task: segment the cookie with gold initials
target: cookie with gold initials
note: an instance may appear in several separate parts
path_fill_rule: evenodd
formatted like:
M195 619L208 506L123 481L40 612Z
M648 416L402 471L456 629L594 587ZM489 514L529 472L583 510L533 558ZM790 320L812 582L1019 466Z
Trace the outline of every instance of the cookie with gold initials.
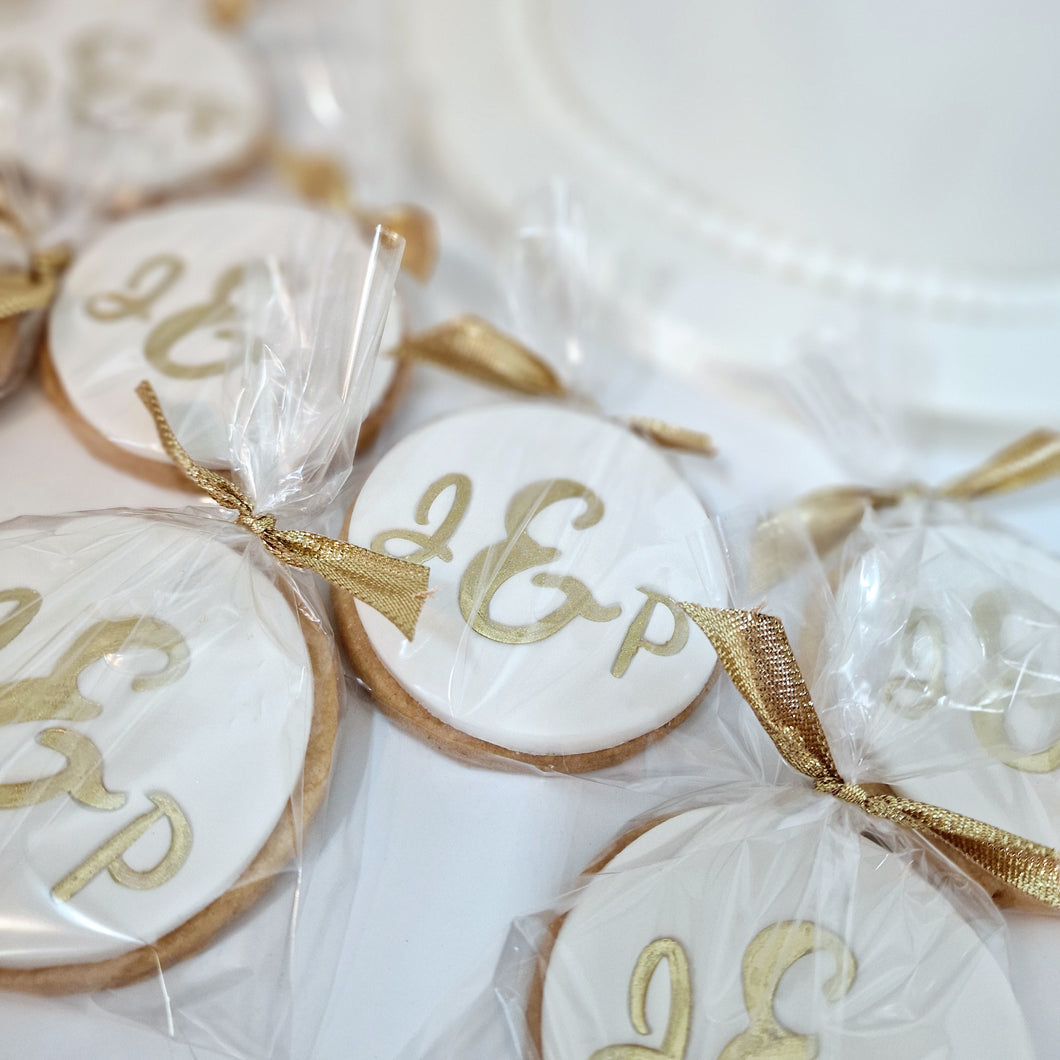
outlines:
M324 796L337 720L337 677L328 640L315 622L255 559L255 540L187 519L103 512L95 515L17 521L0 526L0 875L0 988L52 994L104 989L141 979L205 947L234 917L261 897L295 854L296 843Z
M302 339L290 330L309 325L323 312L350 312L347 305L327 307L332 267L364 272L370 250L351 222L291 203L223 199L156 208L114 225L82 253L66 275L49 317L44 376L50 394L67 414L81 438L99 457L142 476L187 486L164 453L154 428L133 396L137 383L147 378L157 391L177 434L194 459L207 467L226 468L230 460L229 426L238 383L228 365L253 357L278 357L301 351ZM401 340L401 309L391 307L379 359L370 383L360 443L369 444L397 400L407 369L385 353ZM308 452L314 440L307 436L303 446Z
M125 207L237 175L258 158L264 145L269 109L263 80L238 43L210 29L201 19L168 5L108 1L87 4L72 0L34 0L0 5L0 120L8 131L0 159L46 186L82 188L86 196L106 198L108 205Z
M1014 992L989 949L944 893L911 867L908 854L887 853L852 827L844 814L811 794L783 800L688 810L627 834L592 867L568 912L554 926L528 1005L529 1027L544 1060L585 1060L802 1057L1034 1056L1034 1051Z
M349 541L430 566L432 592L411 643L386 628L371 611L340 592L333 594L340 633L355 669L388 714L448 753L476 760L516 759L546 769L573 772L603 767L633 754L687 718L712 680L718 659L704 638L688 636L688 620L676 601L706 598L721 607L727 598L724 558L715 529L698 498L666 457L622 427L581 411L539 403L515 403L469 411L439 420L406 437L377 463L361 489L348 518Z
M830 674L828 692L817 699L836 705L820 713L829 737L856 745L861 778L886 784L906 796L973 817L1051 847L1060 845L1060 559L975 515L968 507L947 502L912 500L897 509L868 515L836 568L834 597L806 631L807 650L817 654L816 672Z

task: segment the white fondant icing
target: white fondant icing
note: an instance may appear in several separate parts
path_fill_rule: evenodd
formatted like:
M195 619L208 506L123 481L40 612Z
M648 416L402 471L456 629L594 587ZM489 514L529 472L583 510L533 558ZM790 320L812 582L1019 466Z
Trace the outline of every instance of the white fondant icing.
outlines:
M133 392L145 377L153 384L177 437L196 460L213 467L231 467L228 431L233 385L224 372L199 378L173 378L145 357L145 342L159 323L213 299L219 279L232 269L255 262L279 263L279 274L254 275L232 291L230 302L245 309L252 320L282 318L286 328L293 313L313 314L316 287L329 279L315 272L297 273L315 268L311 240L339 242L362 271L370 250L348 222L296 204L224 200L156 209L111 227L79 257L66 276L49 318L49 350L67 395L81 415L108 439L137 455L168 463L152 423ZM243 339L232 340L233 323L219 318L215 324L193 328L172 345L172 360L183 365L205 365L242 355ZM392 305L365 407L368 411L379 403L394 377L395 361L384 354L398 344L401 335L400 306ZM107 320L91 314L90 307L116 307L111 294L136 297L163 285L165 290L142 311ZM129 280L139 266L162 255L172 256L184 264L173 282L165 284L169 267L157 264L132 287ZM290 298L296 309L271 312L281 298ZM253 299L269 301L263 313L250 309ZM284 254L297 260L284 273Z
M562 923L545 971L541 1026L544 1060L586 1060L601 1048L628 1043L658 1050L667 1027L671 1001L668 964L663 960L649 984L646 1011L649 1034L639 1035L630 1021L630 980L640 952L657 938L674 938L687 953L692 1000L689 1039L680 1060L716 1057L750 1025L741 972L747 946L760 931L787 921L809 921L836 935L853 955L857 970L847 993L829 1001L821 988L838 970L832 953L817 951L791 964L768 1006L784 1030L816 1037L818 1051L785 1054L889 1060L894 1057L1034 1055L1016 999L993 955L943 895L910 869L904 856L889 853L857 834L847 816L799 800L794 803L691 810L668 819L633 841L588 881Z
M925 509L909 507L869 525L871 546L847 570L836 593L836 607L824 634L821 670L830 687L820 700L838 705L821 713L830 738L856 747L858 779L888 783L907 796L974 817L1049 846L1060 844L1060 771L1031 773L1004 763L990 749L984 724L998 721L1005 740L1022 755L1043 751L1060 740L1060 561L1000 529L968 522L967 514L948 505ZM990 611L1001 617L995 633L991 631Z
M0 14L0 131L7 130L15 157L39 177L118 195L160 194L237 164L250 154L266 127L266 104L263 87L243 51L198 20L174 11L172 6L110 2L86 4L64 0L6 3Z
M430 559L432 590L411 643L375 612L358 604L358 613L374 649L391 674L425 708L455 728L493 744L528 754L582 753L614 746L665 725L695 699L709 678L717 659L707 640L690 624L687 643L676 655L662 656L639 650L622 678L611 673L630 624L648 599L639 588L719 607L727 601L724 562L717 536L699 500L664 456L623 429L594 416L544 404L505 404L442 419L404 439L381 460L362 487L350 519L349 540L367 547L382 530L437 530L453 502L453 486L436 499L426 527L417 525L413 515L426 488L441 476L459 472L470 478L472 495L465 515L449 541L453 560ZM459 586L467 566L480 551L506 539L505 516L513 496L529 484L570 479L591 488L604 504L598 523L577 530L571 523L586 511L585 501L574 498L550 505L531 518L525 529L536 542L559 551L557 558L522 571L503 584L489 611L497 621L521 626L543 618L565 601L560 590L536 586L531 579L543 574L575 577L586 585L599 605L619 605L622 613L607 622L578 616L549 638L528 644L500 643L473 630L460 613ZM674 632L674 620L662 605L653 611L646 635L659 644ZM408 556L414 547L396 539L385 547L394 555Z
M190 666L173 683L133 691L133 678L161 669L165 656L160 651L124 649L85 669L77 684L81 694L103 705L98 717L88 720L18 722L0 725L0 783L30 780L57 772L66 763L62 755L35 742L39 732L58 725L90 738L102 752L104 786L127 796L121 809L93 809L64 794L30 807L0 810L0 966L27 968L103 959L158 939L224 893L263 846L283 812L302 769L314 703L314 684L304 637L292 608L266 575L216 538L218 526L202 529L135 516L110 514L8 524L0 530L0 588L34 588L44 599L39 613L19 635L0 649L0 683L48 675L76 638L97 622L147 616L175 627L187 646ZM153 807L147 794L160 790L175 800L191 825L192 845L187 861L168 882L148 890L129 890L103 871L66 903L52 898L51 889L124 826ZM128 851L126 861L137 870L150 869L169 847L169 826L161 821ZM12 605L4 603L0 618L9 616Z

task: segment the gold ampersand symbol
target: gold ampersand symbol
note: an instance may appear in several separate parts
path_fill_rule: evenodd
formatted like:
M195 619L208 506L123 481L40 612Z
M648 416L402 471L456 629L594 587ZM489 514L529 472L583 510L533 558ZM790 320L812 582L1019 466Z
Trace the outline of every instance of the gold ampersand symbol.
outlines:
M139 264L126 281L126 286L131 293L114 292L101 292L90 296L85 303L86 313L91 317L102 322L110 322L133 316L148 319L153 304L177 283L185 271L184 262L175 255L163 253L148 258Z
M86 720L99 716L102 706L82 695L77 681L89 667L122 651L155 650L166 656L162 668L134 676L131 686L135 692L173 684L189 668L189 649L177 629L164 622L144 615L126 619L97 622L79 636L60 658L48 676L0 684L0 726L47 719ZM68 901L105 868L121 886L137 889L156 887L170 879L184 865L191 848L191 827L174 799L162 792L153 792L148 795L155 807L123 828L52 889L57 900ZM16 809L39 804L66 794L82 805L106 811L121 809L127 802L126 794L108 790L103 781L103 757L97 746L86 736L63 727L48 727L37 734L37 743L66 757L68 763L55 774L32 780L0 784L0 809ZM42 606L41 595L29 587L0 590L0 602L15 605L0 621L0 650L15 640L33 620ZM156 822L164 818L170 823L171 839L167 851L151 870L133 870L121 856Z
M441 494L452 487L453 495L449 510L437 530L430 534L415 530L385 530L375 535L370 544L371 550L390 555L385 546L392 540L403 540L418 546L416 552L400 557L410 562L423 564L436 557L443 562L451 562L454 555L448 543L464 517L472 497L472 484L468 476L460 473L450 473L440 477L429 485L418 503L415 514L416 523L421 526L428 526L432 507Z
M516 626L497 622L490 616L490 607L495 595L508 580L531 568L553 562L560 554L558 549L542 545L529 535L528 526L535 517L548 507L565 500L578 499L584 501L585 509L570 522L574 529L583 530L597 524L604 515L604 504L591 489L570 479L557 479L535 482L518 491L510 502L504 519L507 538L477 553L464 572L459 585L459 604L464 617L479 634L497 642L509 644L535 643L552 636L578 617L597 622L611 621L621 614L620 605L603 606L595 600L587 586L577 578L540 572L530 579L535 586L558 589L567 597L566 601L543 618L527 625Z
M635 1031L642 1035L650 1035L651 1029L646 1018L646 1003L649 986L659 964L665 959L669 967L670 983L670 1009L666 1029L661 1046L657 1049L638 1044L622 1044L608 1046L593 1053L589 1060L684 1060L690 1031L692 1003L690 971L687 956L681 944L672 937L656 939L641 951L631 977L629 994L630 1020Z
M1029 684L1031 677L1023 664L1015 664L1003 655L1002 630L1006 618L1017 613L1009 594L999 590L982 593L972 605L971 614L986 659L995 660L999 670L977 709L972 712L973 729L981 744L993 755L1011 768L1030 773L1049 773L1060 767L1060 739L1041 751L1028 754L1013 746L1007 731L1007 712L1019 696L1030 698ZM1031 617L1039 611L1044 628L1056 627L1057 615L1032 595L1021 593L1018 598L1021 614ZM1060 708L1060 691L1031 699L1037 707Z
M102 709L100 704L83 696L77 687L81 674L95 663L123 650L158 650L167 657L162 669L154 673L137 675L131 683L134 691L158 688L176 681L188 668L188 649L180 633L167 623L145 616L96 623L78 637L59 659L48 676L0 684L0 725L50 719L81 721L97 717ZM8 625L21 621L20 609L15 611L0 626L0 648L14 636L4 639ZM41 598L34 592L35 604L29 617L13 635L18 635L39 608ZM12 590L21 594L33 590Z
M817 950L831 954L837 970L822 988L827 999L834 1002L849 992L857 973L856 960L840 936L810 921L783 921L763 929L749 944L743 956L742 971L744 998L751 1026L727 1044L717 1060L815 1060L818 1054L817 1037L793 1033L778 1022L773 1008L782 977L798 960ZM680 943L669 937L655 940L640 952L629 985L630 1020L637 1034L651 1034L645 1013L648 990L658 965L665 957L670 969L670 1009L664 1039L658 1050L641 1044L612 1045L594 1052L588 1060L684 1060L689 1041L692 1013L691 975L687 955Z
M172 350L177 343L197 330L215 327L215 338L232 342L244 335L240 328L228 326L239 320L240 314L231 299L233 294L241 288L247 276L247 268L238 264L226 270L217 281L209 300L178 311L158 322L147 335L144 346L145 358L160 372L176 379L201 379L223 373L232 357L199 364L187 364L174 361ZM263 342L258 337L254 342L251 356L259 357L263 349Z
M916 720L933 707L944 694L945 642L941 624L935 615L923 608L913 608L902 633L901 647L902 661L908 672L891 678L884 686L883 697L892 710L904 717ZM918 646L926 642L930 649L929 670L926 678L914 675L919 667Z
M744 999L750 1022L750 1027L728 1043L717 1060L814 1060L818 1054L817 1036L794 1033L780 1024L774 1012L775 998L784 974L797 961L815 951L829 952L835 963L835 973L824 984L823 991L827 1000L836 1001L849 991L857 974L856 960L844 941L835 933L810 921L784 921L765 928L751 941L744 954L742 970Z

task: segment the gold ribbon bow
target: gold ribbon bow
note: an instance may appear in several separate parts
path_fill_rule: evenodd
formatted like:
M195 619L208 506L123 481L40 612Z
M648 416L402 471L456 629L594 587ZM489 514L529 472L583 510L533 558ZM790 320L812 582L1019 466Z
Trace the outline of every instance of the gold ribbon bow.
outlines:
M45 308L51 303L60 277L71 257L70 249L62 245L33 252L25 269L0 271L0 319L11 318L30 311Z
M351 215L362 228L370 232L380 225L395 232L405 240L405 250L401 266L422 282L429 279L437 263L439 244L437 226L431 214L422 208L411 204L401 204L378 210L369 209L359 205L350 194L347 176L342 166L334 157L324 153L298 151L276 142L272 149L272 164L291 188L307 200Z
M1060 432L1043 428L1033 431L1000 450L978 467L939 487L932 489L916 485L897 490L882 490L865 487L837 487L815 491L764 519L757 528L753 549L756 581L759 585L771 584L795 567L804 555L804 541L807 537L817 554L822 556L841 543L856 529L868 508L878 511L897 505L910 495L962 501L1027 488L1060 474Z
M425 566L390 557L344 542L304 531L277 529L272 514L256 514L248 498L236 485L221 475L194 462L178 441L162 410L151 384L144 380L136 392L152 416L162 444L167 454L186 476L220 505L237 513L237 523L257 535L270 553L281 563L313 571L383 614L411 641L427 594L429 571Z
M710 639L724 667L785 760L812 781L816 790L860 807L869 814L923 834L982 881L993 885L994 897L1060 911L1060 862L1057 851L977 820L924 803L846 782L838 772L815 708L781 624L778 618L755 611L721 610L686 602L682 607Z

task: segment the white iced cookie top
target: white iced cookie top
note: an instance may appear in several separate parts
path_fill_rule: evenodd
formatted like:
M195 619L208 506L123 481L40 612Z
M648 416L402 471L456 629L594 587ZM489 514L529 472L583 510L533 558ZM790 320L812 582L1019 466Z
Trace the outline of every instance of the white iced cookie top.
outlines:
M850 820L802 804L802 813L756 808L756 814L725 807L688 811L659 824L629 844L586 884L560 926L544 975L541 1033L544 1060L595 1060L657 1056L671 1060L806 1057L884 1060L941 1056L1034 1056L1012 989L986 946L941 893L910 869L907 857L887 853L849 827Z
M230 169L248 158L265 132L267 108L262 84L242 50L189 15L166 5L109 2L88 4L65 0L10 0L0 5L0 132L14 148L14 157L40 178L135 196L164 194L186 183ZM0 153L11 149L0 141Z
M260 342L267 356L284 355L286 334L245 335L239 316L285 334L319 310L319 289L330 277L316 273L315 245L341 245L345 261L363 275L370 249L348 221L294 204L223 199L153 210L113 226L80 255L66 276L49 318L49 348L52 362L72 406L102 435L133 454L168 463L152 423L134 394L135 386L146 377L153 385L174 431L193 458L214 468L232 466L228 429L238 383L225 366L244 357L248 341ZM384 354L401 339L400 306L391 308L365 409L376 406L392 380L396 363Z
M952 506L915 507L887 515L869 524L866 550L846 569L837 590L834 616L824 632L819 670L829 682L829 692L820 699L838 705L821 713L830 741L853 745L860 760L856 779L888 783L905 795L974 817L1049 846L1060 844L1060 561L998 528L972 523L966 513Z
M625 430L597 417L544 403L492 406L440 420L405 438L378 463L361 490L350 517L349 541L430 565L432 590L411 643L371 609L358 604L358 614L377 655L400 685L432 714L473 737L525 754L577 754L612 747L661 727L687 708L707 684L717 659L708 641L694 630L674 601L693 600L718 607L727 601L723 557L715 531L697 497L664 456Z
M294 611L269 579L209 531L135 516L99 515L4 525L0 530L0 872L0 967L31 968L104 959L159 939L227 890L266 842L284 811L302 768L314 705L314 685L306 643Z

